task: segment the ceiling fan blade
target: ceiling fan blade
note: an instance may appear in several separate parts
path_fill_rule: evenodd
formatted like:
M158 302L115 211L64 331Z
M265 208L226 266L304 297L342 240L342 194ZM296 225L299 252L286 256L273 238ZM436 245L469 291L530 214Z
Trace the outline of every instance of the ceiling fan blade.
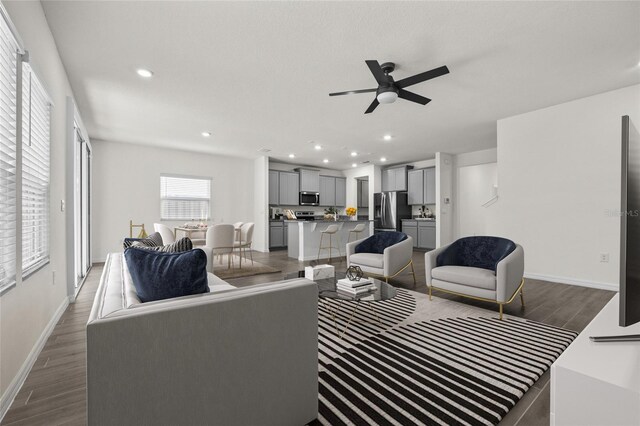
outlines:
M405 90L403 89L399 89L398 93L398 97L402 98L403 99L425 105L431 101L431 99L422 96Z
M329 96L336 96L354 94L365 93L376 92L378 88L374 88L372 89L365 89L348 91L342 92L330 93Z
M405 88L415 84L423 82L427 80L435 78L449 73L449 69L445 65L410 77L408 77L395 82L395 85L399 88Z
M379 63L375 60L365 60L366 63L373 75L376 80L380 85L387 84L387 80L386 76Z
M374 111L379 104L379 103L376 97L365 112L365 114L368 114Z

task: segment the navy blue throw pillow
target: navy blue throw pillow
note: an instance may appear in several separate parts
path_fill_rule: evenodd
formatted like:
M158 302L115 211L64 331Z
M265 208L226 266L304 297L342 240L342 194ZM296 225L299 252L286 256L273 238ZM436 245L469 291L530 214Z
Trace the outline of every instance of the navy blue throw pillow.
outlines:
M495 272L499 262L515 250L516 244L511 240L499 237L487 236L464 237L457 240L439 254L436 260L437 266L462 266L473 267L491 270Z
M195 249L187 252L173 253L160 252L132 247L126 249L124 254L129 271L138 296L141 302L147 302L209 292L206 267L207 259L205 252L200 249Z
M389 231L387 232L382 232L375 234L358 244L355 249L355 253L372 253L383 254L385 249L407 239L407 235L405 233L393 231Z

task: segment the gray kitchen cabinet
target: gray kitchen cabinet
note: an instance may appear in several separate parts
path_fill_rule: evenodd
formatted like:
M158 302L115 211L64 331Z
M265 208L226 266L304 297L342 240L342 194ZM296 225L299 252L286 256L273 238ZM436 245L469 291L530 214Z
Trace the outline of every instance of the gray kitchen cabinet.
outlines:
M320 192L320 184L319 177L320 179L319 171L315 170L305 169L299 169L300 177L300 192Z
M423 223L422 222L418 224L418 247L428 249L434 249L436 246L436 229L435 222L431 222Z
M290 172L279 172L279 204L287 206L297 206L299 203L299 177L298 173Z
M395 182L394 191L407 191L407 167L401 167L392 169L395 175Z
M402 232L413 238L413 247L418 247L418 229L417 222L415 221L402 221Z
M421 168L420 170L411 170L408 172L407 197L407 203L410 205L420 205L424 204L424 172Z
M335 207L346 207L346 178L336 177L335 180Z
M336 194L335 192L336 188L335 177L325 176L319 176L319 190L319 205L326 207L335 206Z
M400 167L396 167L390 168L383 170L382 175L382 191L407 191L407 170L410 168L407 166Z
M424 177L423 192L424 190L423 199L423 204L436 204L436 177L435 168L428 168L424 170Z
M367 208L369 203L369 182L365 180L358 180L357 195L357 208Z
M392 169L385 169L382 173L382 191L392 191L396 190L394 189L396 185L395 181L396 177L395 171Z
M415 170L409 170L407 174L407 181L408 205L418 205L435 204L436 200L435 168L430 168Z
M285 223L283 227L283 247L287 247L288 245L288 224Z
M329 176L319 176L319 205L325 207L346 207L346 178Z
M284 226L283 222L271 222L270 224L269 243L269 247L272 248L281 247L285 246L284 233Z
M361 195L361 205L364 209L369 207L369 181L362 181L361 184L362 184Z
M269 205L279 205L279 171L269 170Z

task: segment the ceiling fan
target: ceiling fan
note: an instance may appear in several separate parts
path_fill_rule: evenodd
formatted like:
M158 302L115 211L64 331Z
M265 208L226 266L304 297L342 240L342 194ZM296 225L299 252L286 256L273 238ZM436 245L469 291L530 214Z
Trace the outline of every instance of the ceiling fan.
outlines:
M378 84L377 88L348 91L344 92L330 93L329 96L336 96L352 94L376 92L376 97L364 113L367 114L373 112L380 103L386 104L395 102L399 98L425 105L432 100L430 99L406 90L405 88L449 73L447 66L442 66L395 82L393 78L390 74L395 68L395 63L387 62L381 65L375 60L367 60L365 61Z

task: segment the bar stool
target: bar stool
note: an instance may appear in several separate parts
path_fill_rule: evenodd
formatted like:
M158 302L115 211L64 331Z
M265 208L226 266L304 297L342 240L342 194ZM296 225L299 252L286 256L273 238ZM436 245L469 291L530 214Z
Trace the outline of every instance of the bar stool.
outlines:
M331 263L332 257L331 258L332 249L337 249L340 257L342 255L338 246L333 246L332 241L332 236L337 233L339 229L339 225L332 224L327 227L324 231L321 231L321 237L320 239L317 259L319 262L319 257L322 249L326 249L329 250L329 263ZM322 246L323 239L326 234L329 238L329 246Z
M355 238L354 241L357 241L359 238L359 234L363 232L365 229L365 224L360 223L362 224L357 224L353 229L349 231L349 234L347 243L351 242L351 238L352 234L355 234Z

